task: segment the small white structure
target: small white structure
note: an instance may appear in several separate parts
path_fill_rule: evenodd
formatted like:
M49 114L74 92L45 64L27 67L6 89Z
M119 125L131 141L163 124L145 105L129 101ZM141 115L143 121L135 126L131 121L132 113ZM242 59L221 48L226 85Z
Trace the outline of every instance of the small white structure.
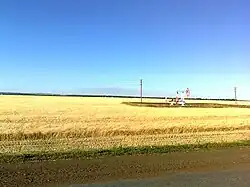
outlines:
M177 90L176 94L175 103L173 99L172 100L170 103L171 106L175 104L177 105L178 104L184 106L186 103L185 98L189 98L190 96L190 91L188 87L185 91L183 90Z
M185 101L185 97L189 97L190 95L190 89L189 91L188 87L186 91L180 90L181 91L177 91L176 100L176 104L180 104L180 105L184 106L186 102Z
M185 105L185 97L184 99L185 95L184 97L184 91L180 91L176 93L178 94L176 98L177 98L177 104L179 104L183 106Z
M179 103L180 104L183 106L185 105L185 101L184 96L185 98L184 93L184 91L181 92L181 97Z

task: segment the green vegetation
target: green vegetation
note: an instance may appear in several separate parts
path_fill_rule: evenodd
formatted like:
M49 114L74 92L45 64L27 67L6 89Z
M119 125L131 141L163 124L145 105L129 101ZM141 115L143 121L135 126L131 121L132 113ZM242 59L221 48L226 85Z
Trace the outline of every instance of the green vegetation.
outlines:
M103 98L101 97L108 98L140 98L140 96L136 96L118 95L90 95L84 94L86 95L80 94L62 94L44 93L29 93L11 92L0 92L0 95L13 96L47 96L64 97L82 97L99 98ZM186 100L203 100L220 101L235 101L235 99L230 99L210 98L201 98L195 97L197 98L186 98ZM165 99L165 97L153 96L144 96L141 98L146 99ZM167 99L176 99L173 97L167 97ZM236 100L239 101L249 101L247 100Z
M179 145L154 146L129 147L117 147L109 149L101 149L99 150L95 149L87 151L79 150L75 150L64 152L41 152L37 153L15 154L0 154L0 163L13 163L31 161L42 161L46 160L65 159L85 159L101 157L106 156L117 156L128 155L151 154L158 154L176 152L182 152L193 151L206 150L217 149L237 147L243 147L250 146L250 140L245 140L247 141L242 141L226 143L227 142L217 143L193 144Z

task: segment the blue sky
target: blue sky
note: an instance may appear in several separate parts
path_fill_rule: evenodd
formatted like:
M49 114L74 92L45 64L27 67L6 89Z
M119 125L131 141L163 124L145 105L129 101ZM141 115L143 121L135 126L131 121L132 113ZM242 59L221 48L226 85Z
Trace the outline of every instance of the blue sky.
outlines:
M69 0L2 0L0 4L0 91L36 92L73 93L82 94L129 94L134 95L139 93L139 78L144 80L144 95L166 96L174 95L176 90L190 87L192 96L203 97L233 97L233 87L237 85L239 98L250 99L250 19L249 11L250 0L212 0L208 1L194 0Z

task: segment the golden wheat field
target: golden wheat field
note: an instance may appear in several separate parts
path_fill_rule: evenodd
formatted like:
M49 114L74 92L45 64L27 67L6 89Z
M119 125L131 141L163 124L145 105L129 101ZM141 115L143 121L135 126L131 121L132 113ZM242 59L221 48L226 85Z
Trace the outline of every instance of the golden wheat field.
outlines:
M84 149L95 148L106 148L116 146L161 145L170 144L180 144L206 142L229 141L250 139L250 108L164 108L136 107L120 104L124 101L137 101L140 99L94 98L35 96L0 96L0 152L13 152L17 151L22 152L33 150L66 150L74 148L80 148ZM165 102L164 100L144 99L144 101L151 102ZM250 102L242 102L238 104L250 105ZM222 101L218 103L232 103ZM190 102L198 102L196 101L187 101Z

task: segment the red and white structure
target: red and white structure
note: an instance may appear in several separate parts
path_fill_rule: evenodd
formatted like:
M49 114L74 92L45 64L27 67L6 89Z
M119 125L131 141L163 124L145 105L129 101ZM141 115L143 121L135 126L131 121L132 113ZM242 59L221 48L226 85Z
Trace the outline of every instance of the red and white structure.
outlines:
M189 98L190 96L190 89L188 87L186 90L186 97Z
M184 106L186 102L185 103L185 98L189 98L190 96L190 90L188 87L185 91L183 90L178 90L176 93L176 99L175 100L176 104L182 104L180 105Z

